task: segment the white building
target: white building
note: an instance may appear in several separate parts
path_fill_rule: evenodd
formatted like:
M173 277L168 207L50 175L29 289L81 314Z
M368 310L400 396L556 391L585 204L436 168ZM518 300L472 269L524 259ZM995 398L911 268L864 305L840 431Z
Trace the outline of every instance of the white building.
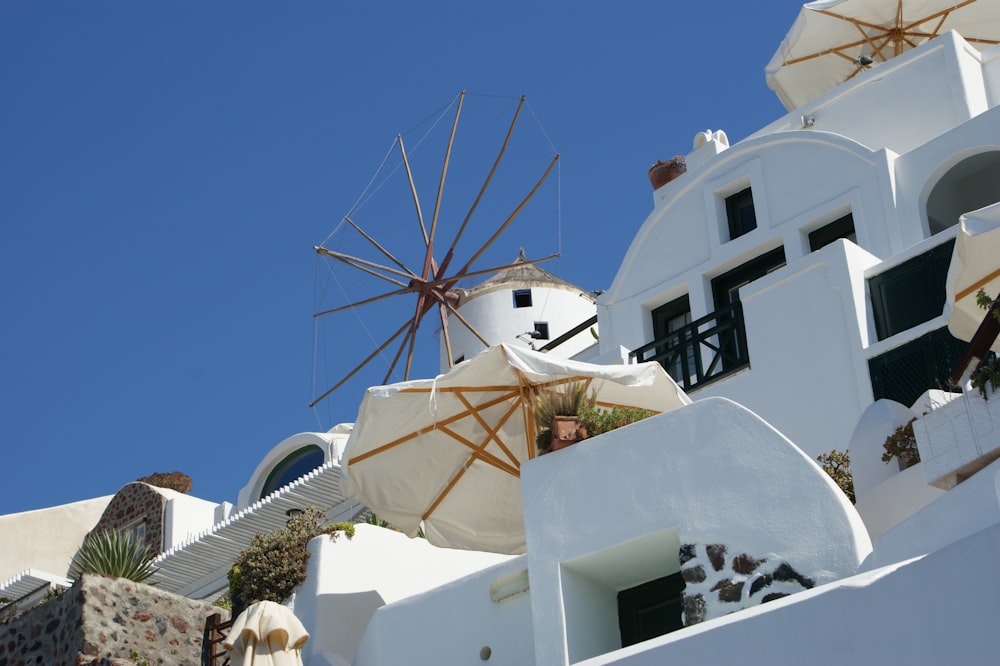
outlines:
M520 465L527 553L517 556L439 549L379 528L362 526L353 539L313 540L307 578L292 605L312 636L303 653L305 664L630 664L739 660L754 663L993 663L993 632L1000 621L1000 576L995 565L1000 549L1000 399L939 391L961 348L945 328L943 286L960 215L1000 202L1000 46L979 51L953 31L849 79L732 146L720 131L699 134L683 175L654 191L652 207L608 291L597 300L600 347L568 352L597 361L658 360L689 393L694 403ZM161 587L199 598L219 594L231 559L255 532L282 526L289 511L314 503L335 520L355 517L363 508L339 492L340 461L350 427L297 435L278 445L258 467L232 513L159 557ZM467 293L463 312L505 342L559 319L551 339L587 320L585 296L547 277L502 275ZM912 417L924 462L902 471L881 461L885 437ZM854 465L857 508L813 462L818 453L849 449ZM475 353L479 340L456 339L452 356ZM531 304L518 307L517 291L530 288ZM541 303L559 304L556 310L534 310Z

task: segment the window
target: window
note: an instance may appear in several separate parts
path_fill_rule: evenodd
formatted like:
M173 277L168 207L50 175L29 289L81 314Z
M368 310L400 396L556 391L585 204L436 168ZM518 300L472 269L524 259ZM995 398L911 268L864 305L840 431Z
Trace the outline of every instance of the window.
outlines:
M534 322L534 331L531 335L532 339L549 340L549 326L547 322Z
M682 574L678 573L658 579L618 592L619 626L623 648L682 628L683 592L685 585Z
M955 240L951 240L923 254L869 279L869 286L877 337L882 340L941 315L945 299L945 282Z
M530 289L522 289L518 290L513 290L513 307L515 308L532 307L532 297Z
M843 238L856 243L856 236L852 213L848 214L822 227L811 232L808 236L810 251L816 251L838 239Z
M965 350L967 343L956 339L943 327L870 359L868 365L874 400L886 398L910 407L929 388L950 390L947 379L952 369Z
M453 365L457 365L460 363L464 362L465 358L464 354L460 355L460 356L453 360Z
M726 211L731 240L743 235L756 228L757 224L751 188L749 187L726 198Z
M323 464L325 460L325 454L318 446L312 445L300 449L288 456L272 469L265 482L260 495L261 500L277 490L300 478Z
M739 327L724 328L734 316L726 311L734 307L739 301L739 288L785 265L785 256L783 246L764 254L712 280L712 287L718 321L720 326L719 345L724 370L729 370L745 364L749 356L745 338L745 330Z
M122 530L127 533L134 544L146 545L147 524L146 520L143 518L128 525Z
M652 312L654 340L665 340L664 345L656 350L657 355L666 354L660 362L669 375L676 381L684 385L685 379L696 375L696 345L693 340L696 331L684 328L692 324L689 297L686 295L656 308Z

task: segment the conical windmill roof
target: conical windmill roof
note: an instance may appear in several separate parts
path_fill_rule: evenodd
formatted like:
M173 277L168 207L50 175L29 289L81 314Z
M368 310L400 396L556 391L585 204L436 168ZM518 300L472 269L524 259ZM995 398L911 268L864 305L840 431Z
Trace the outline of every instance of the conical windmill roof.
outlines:
M508 289L514 287L523 287L540 286L565 289L580 292L593 300L593 295L578 287L539 267L535 264L528 263L522 247L517 258L512 266L499 271L486 279L481 283L468 288L454 290L459 294L461 302L480 295L501 289Z

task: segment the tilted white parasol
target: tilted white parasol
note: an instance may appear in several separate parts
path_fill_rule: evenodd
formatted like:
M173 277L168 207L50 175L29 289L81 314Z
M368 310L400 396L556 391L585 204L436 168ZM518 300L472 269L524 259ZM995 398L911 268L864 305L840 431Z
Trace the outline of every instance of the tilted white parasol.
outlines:
M943 313L947 320L950 333L961 340L971 341L987 313L976 303L976 295L981 288L990 299L996 299L1000 293L1000 204L995 204L961 216L953 254L946 281L946 299ZM1000 353L1000 338L990 348Z
M981 49L997 43L1000 36L1000 0L823 0L804 4L794 23L766 68L766 81L788 110L792 110L872 67L919 45L947 31L955 30L968 42Z
M377 515L413 537L422 523L427 539L435 545L512 554L523 552L525 543L519 472L521 463L535 456L536 428L532 411L537 393L574 381L587 382L596 394L598 406L631 406L665 413L691 401L658 364L596 365L562 359L526 349L502 344L490 348L435 379L404 382L369 389L363 399L355 427L343 453L342 492L372 509Z

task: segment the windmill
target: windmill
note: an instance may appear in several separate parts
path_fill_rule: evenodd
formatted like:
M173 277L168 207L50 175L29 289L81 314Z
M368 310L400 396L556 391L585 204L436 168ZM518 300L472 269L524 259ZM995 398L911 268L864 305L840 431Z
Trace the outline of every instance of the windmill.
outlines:
M515 143L515 131L527 106L525 96L520 97L502 135L495 133L500 146L490 161L479 159L490 166L478 180L472 176L476 165L469 165L476 150L460 151L460 123L467 94L463 91L436 119L434 126L454 110L440 168L434 168L434 181L421 181L422 169L413 163L415 150L424 148L429 132L410 147L402 134L397 135L370 188L377 196L389 196L398 204L405 200L406 213L398 207L381 218L378 211L366 222L355 212L364 207L356 205L324 242L314 248L340 286L365 281L366 294L358 299L342 287L335 306L322 308L313 316L320 320L343 317L339 330L363 326L365 310L390 303L395 321L386 326L389 335L370 335L366 346L372 351L345 364L347 354L339 354L339 365L350 367L311 399L312 408L364 370L368 372L379 358L386 368L379 381L368 382L387 384L395 377L410 380L419 351L419 337L428 327L439 330L450 364L452 359L449 326L464 326L486 346L498 341L488 341L456 307L458 296L453 290L461 280L488 275L515 265L499 262L489 253L501 236L511 231L556 170L559 156L554 150L530 164L519 162L505 169ZM451 184L449 169L458 171L468 202L447 206L446 183ZM425 209L420 195L436 186L432 207ZM386 194L392 179L403 182L402 191ZM542 258L519 263L537 264L559 256L558 252ZM509 251L503 261L514 261L514 251ZM468 155L459 168L459 156Z

